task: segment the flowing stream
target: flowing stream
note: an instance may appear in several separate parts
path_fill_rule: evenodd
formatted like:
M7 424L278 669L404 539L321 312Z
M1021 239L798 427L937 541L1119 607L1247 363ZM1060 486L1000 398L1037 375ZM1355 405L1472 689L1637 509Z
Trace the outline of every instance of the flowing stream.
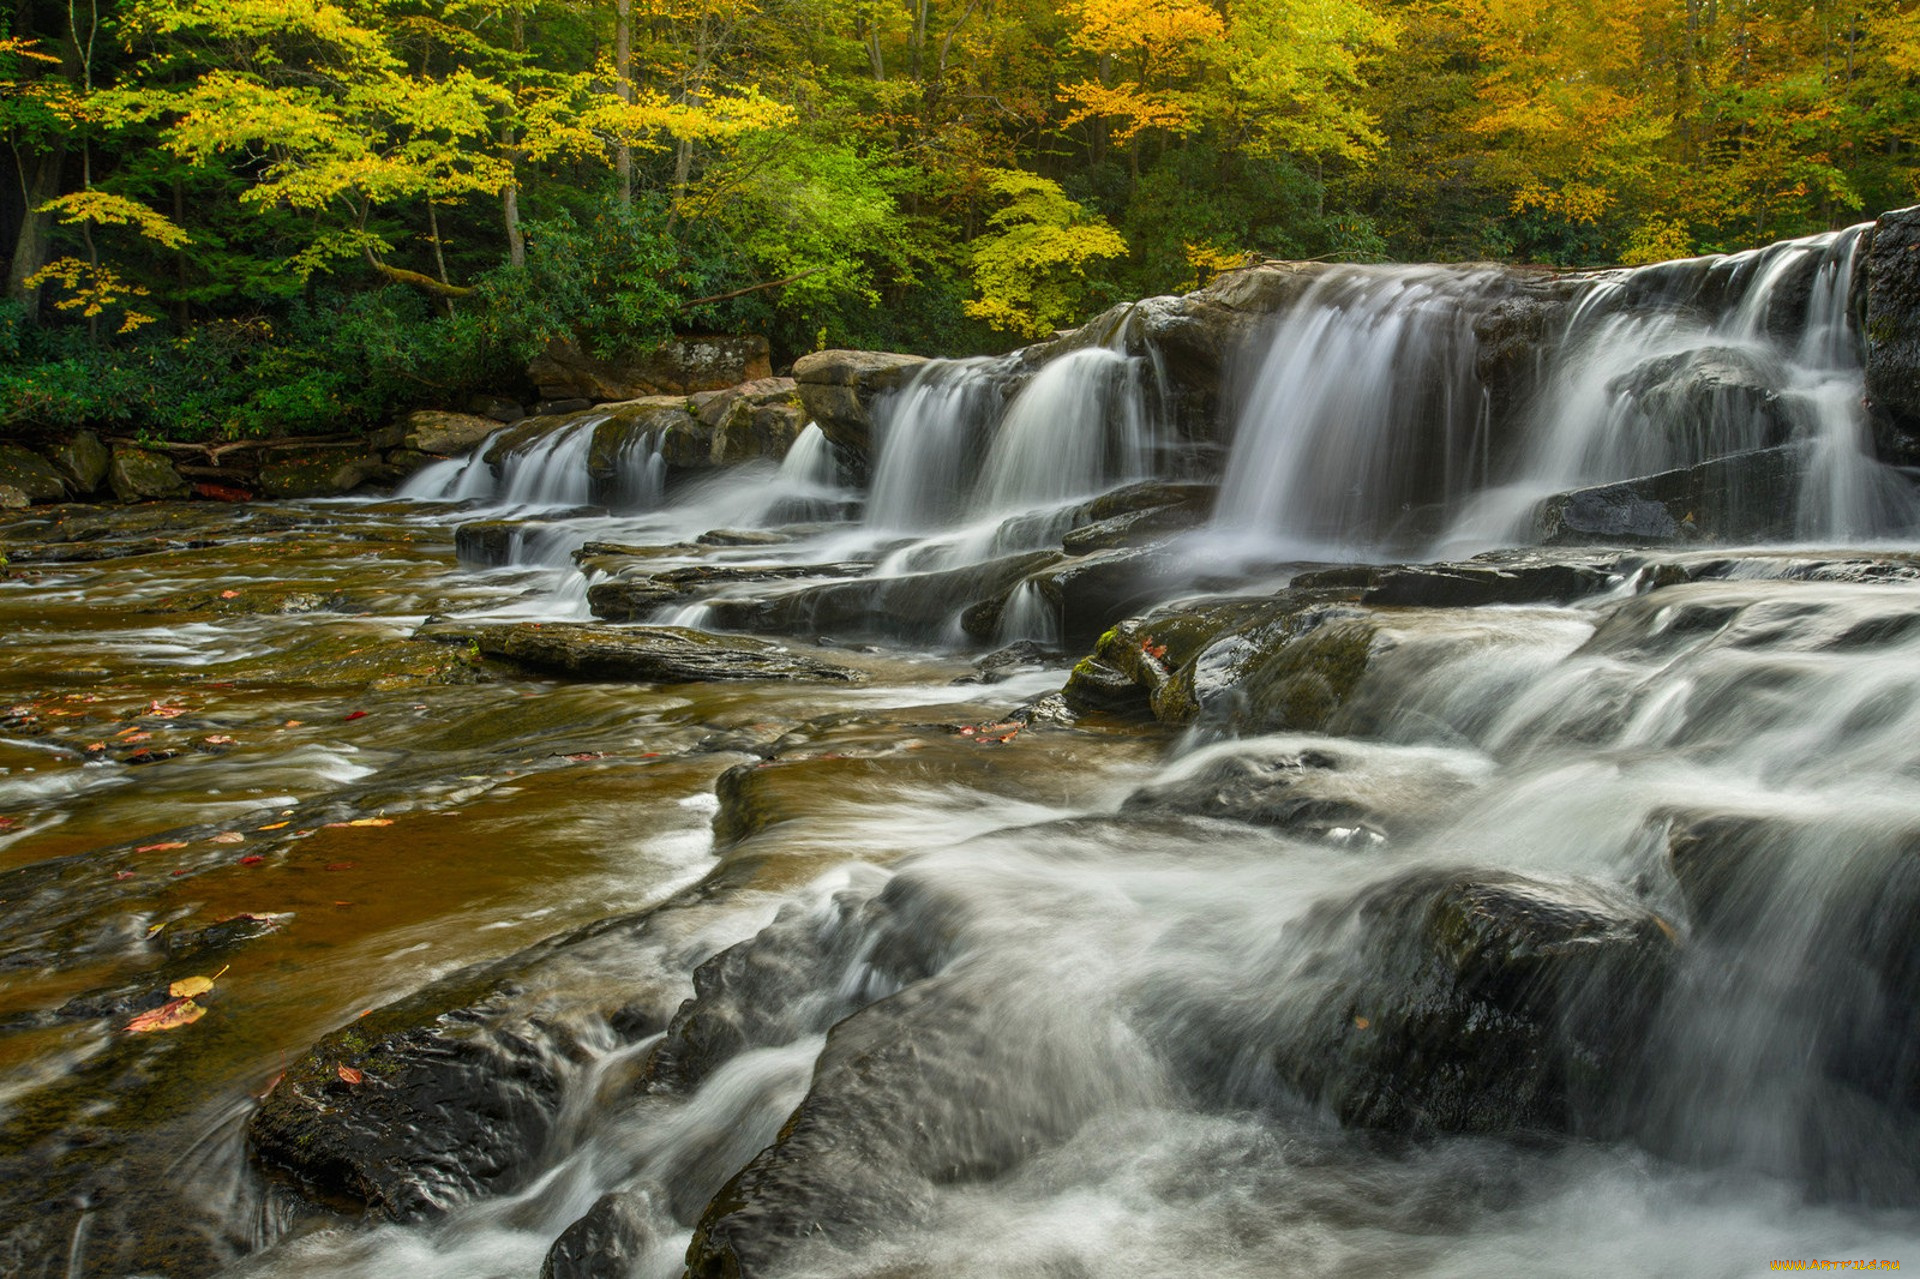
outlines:
M0 1274L492 1277L570 1276L1751 1275L1782 1259L1920 1259L1920 555L1911 482L1869 457L1847 292L1855 233L1571 284L1516 404L1496 403L1473 310L1504 287L1488 273L1437 268L1329 270L1255 338L1223 413L1218 502L1150 540L1061 553L1113 491L1188 494L1157 360L1114 342L1021 370L1013 360L931 364L882 405L871 484L855 490L818 426L773 464L672 478L655 437L617 458L616 502L590 507L588 415L500 460L438 463L391 500L24 512L0 526L10 561L0 600ZM1776 447L1805 459L1792 541L1548 549L1359 579L1333 563L1447 557L1524 542L1527 512L1546 495ZM489 628L584 621L637 581L642 622L757 630L848 680L661 682L540 674L471 638ZM257 1111L278 1081L319 1124L387 1123L358 1177L263 1157ZM1060 709L1095 599L1102 657L1153 681L1153 707ZM215 977L198 1021L146 1034L124 1029L188 975ZM1083 590L1073 572L1151 562L1132 594ZM1579 590L1460 597L1487 581L1578 580Z

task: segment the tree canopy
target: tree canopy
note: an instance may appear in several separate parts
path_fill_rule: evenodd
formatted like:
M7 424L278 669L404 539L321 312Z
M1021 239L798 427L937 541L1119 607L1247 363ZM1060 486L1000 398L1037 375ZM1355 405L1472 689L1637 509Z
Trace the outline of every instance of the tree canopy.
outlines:
M1642 1L1570 5L1551 0L83 0L19 0L0 39L0 114L16 175L0 195L0 249L9 254L8 299L0 316L0 422L24 426L90 421L182 435L337 429L515 379L528 354L556 336L605 352L681 331L763 331L785 358L827 343L958 354L1003 347L1076 321L1113 300L1188 288L1224 267L1261 257L1499 259L1574 265L1649 261L1830 228L1919 196L1920 0Z

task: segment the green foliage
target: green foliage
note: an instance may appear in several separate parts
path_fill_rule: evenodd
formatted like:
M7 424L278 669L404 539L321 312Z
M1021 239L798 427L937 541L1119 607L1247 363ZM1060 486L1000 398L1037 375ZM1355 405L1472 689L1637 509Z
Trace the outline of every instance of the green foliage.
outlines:
M996 172L989 183L990 191L1008 202L988 219L993 231L974 242L973 275L980 297L966 306L968 314L1000 329L1035 338L1086 317L1090 294L1088 266L1126 255L1126 242L1104 220L1067 197L1057 183L1016 169Z

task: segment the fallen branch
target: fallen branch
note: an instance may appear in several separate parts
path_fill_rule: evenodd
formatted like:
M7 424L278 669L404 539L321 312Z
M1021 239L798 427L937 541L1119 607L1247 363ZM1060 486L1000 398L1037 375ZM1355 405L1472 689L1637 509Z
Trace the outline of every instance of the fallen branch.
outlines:
M372 264L377 272L391 281L415 286L441 297L456 298L469 296L474 292L471 287L456 286L442 282L427 275L374 260Z
M829 268L823 265L783 279L754 285L707 297L682 302L679 309L684 310L701 305L728 300L756 292L784 286L820 273Z

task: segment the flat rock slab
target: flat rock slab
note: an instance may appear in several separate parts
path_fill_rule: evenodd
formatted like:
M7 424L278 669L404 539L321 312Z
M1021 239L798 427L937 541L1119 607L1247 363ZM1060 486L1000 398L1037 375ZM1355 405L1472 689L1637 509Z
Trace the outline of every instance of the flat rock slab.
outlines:
M592 679L633 680L665 684L746 680L856 682L865 678L859 671L791 653L776 644L746 638L714 636L700 631L676 627L615 627L583 624L549 624L529 623L452 633L449 629L427 632L429 638L473 639L482 655L508 660L535 671Z

